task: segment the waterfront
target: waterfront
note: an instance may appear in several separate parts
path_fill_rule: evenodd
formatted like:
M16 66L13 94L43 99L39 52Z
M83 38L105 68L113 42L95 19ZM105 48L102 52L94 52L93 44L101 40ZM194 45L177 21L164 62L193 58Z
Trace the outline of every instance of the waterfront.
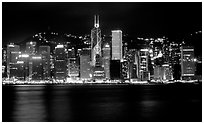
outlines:
M83 85L51 86L2 86L3 94L2 105L2 118L3 122L12 121L16 122L21 121L35 122L48 121L57 121L62 122L66 121L77 122L119 122L146 121L144 122L153 121L163 121L167 122L182 121L202 121L202 89L201 85L187 84L183 84L179 85Z

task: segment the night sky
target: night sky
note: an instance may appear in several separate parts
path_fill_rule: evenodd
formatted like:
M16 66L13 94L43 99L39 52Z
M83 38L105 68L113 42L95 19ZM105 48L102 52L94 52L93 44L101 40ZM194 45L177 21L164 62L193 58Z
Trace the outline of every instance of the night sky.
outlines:
M73 3L69 2L65 3L57 3L53 2L49 3L8 3L4 2L2 5L2 24L3 42L5 43L9 41L12 42L18 42L23 40L30 36L40 32L47 31L48 27L52 30L58 32L70 33L77 35L90 34L90 31L93 27L93 20L94 14L100 14L100 26L103 34L111 34L111 30L116 29L121 29L125 34L129 34L134 36L147 37L157 37L166 36L173 40L185 37L188 34L202 29L202 3L189 3L167 3L169 2L161 3L140 3L136 2L130 3L89 3L91 2L83 3Z

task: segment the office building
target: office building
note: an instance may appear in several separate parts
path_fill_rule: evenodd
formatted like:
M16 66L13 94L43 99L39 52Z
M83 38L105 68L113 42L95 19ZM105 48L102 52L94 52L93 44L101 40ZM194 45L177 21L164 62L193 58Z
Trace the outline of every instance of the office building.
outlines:
M55 52L54 50L55 56L54 64L55 74L55 79L58 80L65 80L67 73L67 69L66 62L67 64L66 60L66 56L65 52L66 53L64 45L57 45L55 48Z
M96 66L96 61L100 60L102 56L100 55L102 55L101 52L101 31L99 27L99 17L100 16L96 15L94 17L94 27L91 31L91 56L92 66L96 67L94 66Z
M21 53L19 56L18 61L17 62L19 66L17 67L19 67L18 70L22 71L20 72L23 76L22 80L26 80L27 81L31 80L31 78L33 78L28 76L32 76L32 70L28 70L32 68L30 67L29 69L29 63L31 63L29 54Z
M79 77L79 57L77 55L78 51L78 49L76 53L76 51L72 46L72 49L68 49L68 77L73 78Z
M112 60L122 60L123 57L121 56L123 56L122 51L122 31L120 30L113 30L112 33Z
M149 80L150 76L150 74L148 68L148 51L150 50L146 49L140 49L139 54L139 74L140 80L144 81Z
M42 57L42 61L43 71L43 79L45 80L49 80L50 78L50 65L51 67L50 62L50 46L39 46L39 53Z
M92 78L93 73L92 75L91 65L91 58L90 60L91 53L91 49L89 48L83 48L82 52L80 56L80 78L83 80L91 80Z
M194 78L195 74L195 68L194 53L194 48L190 46L182 46L181 49L181 79L184 80L189 80Z
M111 48L109 43L105 43L103 46L102 52L103 50L102 54L103 53L102 57L103 55L103 68L104 66L105 79L108 80L110 79L110 67L111 53Z
M121 64L120 60L111 60L110 63L110 76L111 80L120 80L121 78Z
M37 56L36 54L34 57L33 55L31 59L32 65L32 77L31 75L32 80L43 80L43 65L42 56L37 55L39 56Z
M19 73L17 67L18 64L17 63L20 52L20 46L18 45L11 44L7 45L7 74L8 78L14 77L13 78L17 77Z

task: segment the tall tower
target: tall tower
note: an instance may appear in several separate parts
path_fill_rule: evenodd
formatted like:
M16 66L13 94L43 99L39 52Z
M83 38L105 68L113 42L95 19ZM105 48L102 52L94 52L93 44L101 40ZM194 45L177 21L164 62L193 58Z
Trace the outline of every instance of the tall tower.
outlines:
M101 31L99 27L99 15L95 15L94 18L94 27L91 31L91 56L92 66L96 67L94 66L96 66L96 63L100 63L101 53Z

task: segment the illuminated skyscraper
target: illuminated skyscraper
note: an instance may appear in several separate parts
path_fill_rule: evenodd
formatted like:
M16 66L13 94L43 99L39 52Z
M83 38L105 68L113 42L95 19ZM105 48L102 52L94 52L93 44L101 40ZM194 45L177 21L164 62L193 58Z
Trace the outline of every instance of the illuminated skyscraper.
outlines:
M139 52L134 49L131 49L129 52L130 57L129 64L129 71L130 79L136 80L137 79L138 80L140 72L139 71L139 65L140 67L139 58Z
M148 53L149 55L148 49L140 49L139 58L139 70L140 74L139 72L140 76L140 79L144 81L147 80L149 80L150 76L149 77L148 63Z
M28 70L33 68L31 66L29 69L29 63L33 61L30 61L30 57L29 54L21 53L19 56L19 58L17 62L19 64L18 68L19 66L18 70L20 70L20 72L23 76L23 80L27 80L28 81L29 80L29 76L33 76L32 75L32 70ZM22 67L22 68L20 67L21 65ZM23 70L21 69L23 68ZM29 74L30 72L31 74ZM31 80L31 77L30 78Z
M122 60L122 31L120 30L113 30L112 33L112 60Z
M75 78L79 76L79 58L78 58L76 50L75 50L73 46L72 49L68 49L68 76L72 78Z
M95 66L97 62L95 61L100 61L101 57L101 31L99 27L99 17L100 16L96 15L94 17L94 27L91 31L91 56L92 66ZM99 59L96 59L98 55Z
M182 46L181 49L181 78L184 79L192 79L195 75L195 68L194 53L194 48L189 46Z
M32 62L32 80L43 80L43 70L42 57L38 55L39 56L34 55L36 56L32 56L31 60Z
M83 80L88 80L92 78L92 72L90 63L91 61L90 62L90 57L91 49L89 48L85 48L82 50L82 54L80 56L80 78Z
M42 61L43 71L43 79L47 80L50 79L50 46L39 46L39 53L42 57Z
M99 27L99 16L97 15L95 15L94 20L94 27L91 31L91 63L93 71L93 79L99 79L99 80L103 79L105 75L104 74L104 68L102 66L102 60L101 43L101 31Z
M16 77L18 74L19 73L17 67L18 64L17 63L20 52L20 46L18 45L11 44L7 45L7 75L9 78L12 77Z
M55 69L55 76L56 80L64 80L66 77L67 72L66 63L66 56L65 51L66 53L64 45L57 45L55 48L55 59L54 63Z
M103 50L102 48L103 52L103 65L105 74L105 78L108 79L110 79L110 61L111 57L110 48L110 44L109 43L105 43L103 46Z

